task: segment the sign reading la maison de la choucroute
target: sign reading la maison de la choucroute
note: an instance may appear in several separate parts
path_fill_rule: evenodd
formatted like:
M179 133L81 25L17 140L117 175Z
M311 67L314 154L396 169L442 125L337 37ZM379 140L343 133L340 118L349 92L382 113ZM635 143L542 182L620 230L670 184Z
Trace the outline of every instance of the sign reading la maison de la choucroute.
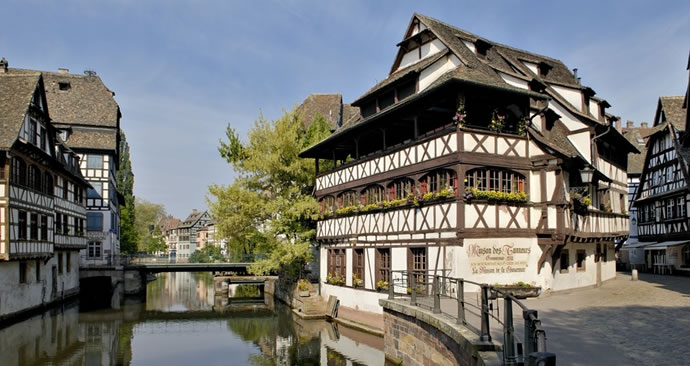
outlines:
M469 261L473 274L495 274L524 272L526 271L529 255L531 250L529 246L520 246L512 243L502 244L482 244L472 243L467 248Z

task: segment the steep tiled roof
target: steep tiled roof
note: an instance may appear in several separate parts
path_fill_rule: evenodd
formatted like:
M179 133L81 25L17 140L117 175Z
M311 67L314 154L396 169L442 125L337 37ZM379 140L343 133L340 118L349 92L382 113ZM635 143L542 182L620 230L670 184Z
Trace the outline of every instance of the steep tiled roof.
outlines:
M193 226L206 212L207 211L201 211L193 210L191 214L186 218L184 220L178 227L184 228Z
M24 121L24 117L30 104L34 92L41 77L40 73L19 74L3 73L0 69L0 149L9 149L14 143L18 136L19 131Z
M303 115L305 127L306 126L310 125L317 113L325 118L331 128L335 128L341 115L342 103L342 96L339 94L310 94L296 109L296 113Z
M628 155L628 160L627 173L633 175L637 175L641 174L644 167L644 162L646 154L646 145L644 136L651 129L645 128L623 128L622 131L624 137L641 152L640 154L630 153Z
M69 133L66 141L67 145L73 148L112 150L117 150L117 131L114 129L102 129L71 127L71 133ZM55 124L59 127L70 127L67 125Z
M686 111L683 107L684 96L664 96L659 98L667 122L671 123L675 128L683 132L685 128Z

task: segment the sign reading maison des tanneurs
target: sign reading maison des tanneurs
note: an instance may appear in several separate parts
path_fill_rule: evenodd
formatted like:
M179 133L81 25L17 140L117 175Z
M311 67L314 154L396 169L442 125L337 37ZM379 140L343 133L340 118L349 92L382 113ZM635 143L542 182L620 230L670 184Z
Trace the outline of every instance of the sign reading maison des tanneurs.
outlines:
M508 273L525 272L527 266L530 250L530 246L519 246L512 243L502 244L480 244L474 243L467 246L469 261L473 274L495 274Z

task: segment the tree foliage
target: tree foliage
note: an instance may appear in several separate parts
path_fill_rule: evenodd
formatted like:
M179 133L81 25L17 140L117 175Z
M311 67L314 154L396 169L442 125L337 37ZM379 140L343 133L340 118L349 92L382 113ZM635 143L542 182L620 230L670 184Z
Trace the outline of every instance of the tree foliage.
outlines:
M308 127L304 126L303 118L294 111L285 113L276 121L267 121L261 115L249 132L247 141L243 142L235 129L228 125L226 132L227 141L220 141L219 153L232 165L239 176L230 186L213 185L209 188L208 203L210 210L215 218L219 236L228 239L229 250L234 253L264 253L267 258L257 261L248 269L255 274L284 271L294 275L312 255L308 245L314 238L319 209L318 204L312 196L315 176L313 159L299 159L298 154L308 147L328 136L330 129L326 120L321 116L316 116Z
M120 134L119 151L120 155L119 162L119 168L116 175L116 182L118 191L124 196L124 206L121 206L120 215L120 249L122 253L135 253L137 250L137 244L139 240L137 232L135 228L135 202L133 193L134 177L130 157L130 150L124 132L120 129Z
M212 263L218 261L222 261L226 258L222 255L220 247L212 244L208 244L199 250L195 250L190 257L189 260L190 263Z
M136 231L139 239L138 246L139 251L153 252L165 250L165 244L162 239L162 234L159 225L160 220L166 216L165 207L161 204L153 203L137 197L134 205L136 214L135 225ZM154 250L150 249L161 248L162 242L162 249Z

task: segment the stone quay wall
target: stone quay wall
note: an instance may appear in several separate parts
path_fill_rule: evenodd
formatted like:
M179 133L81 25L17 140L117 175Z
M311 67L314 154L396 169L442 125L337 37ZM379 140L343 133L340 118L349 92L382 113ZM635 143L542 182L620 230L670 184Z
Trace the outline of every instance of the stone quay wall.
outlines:
M429 311L411 306L400 301L390 300L379 300L384 309L384 352L387 360L395 364L410 366L432 366L459 365L463 366L500 365L501 361L500 353L501 347L492 343L481 342L478 335L467 328L457 324L439 314L434 314Z

